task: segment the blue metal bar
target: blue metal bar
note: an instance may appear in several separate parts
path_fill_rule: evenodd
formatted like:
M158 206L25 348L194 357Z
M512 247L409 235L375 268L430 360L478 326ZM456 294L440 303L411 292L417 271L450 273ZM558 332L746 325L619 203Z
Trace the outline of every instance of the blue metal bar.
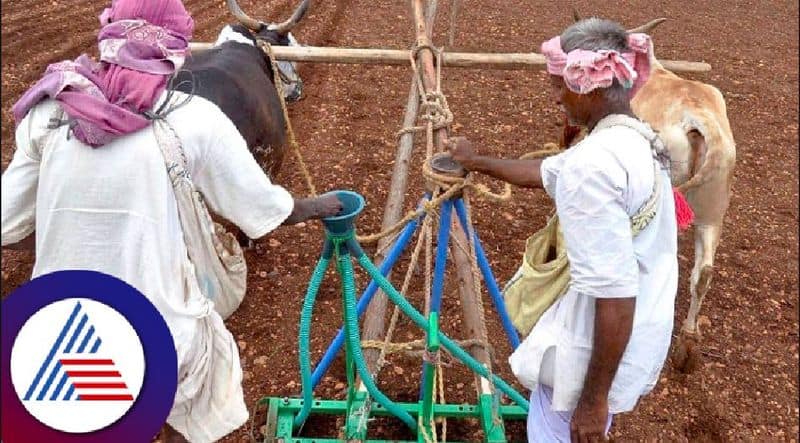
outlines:
M437 240L437 248L434 269L433 280L431 290L430 313L438 313L440 309L443 289L448 250L453 204L452 200L447 200L442 203L440 210L440 222ZM424 395L424 388L426 384L426 369L430 363L424 362L421 377L422 382L420 386L420 400Z
M439 230L437 240L437 247L433 280L431 290L432 292L430 306L430 312L439 312L441 306L441 302L443 289L450 231L452 208L452 201L448 200L441 205Z
M472 237L471 240L474 241L478 264L480 268L489 293L493 302L493 304L500 317L504 329L511 345L514 350L520 345L520 338L510 319L500 290L497 284L486 255L476 231L473 227L468 225L466 209L462 199L457 199L454 203L457 215L464 231L467 237Z
M386 276L400 257L401 256L417 228L419 221L423 219L424 216L413 220L407 224L381 264L379 269L382 275ZM340 328L337 332L336 336L315 368L312 374L312 390L316 387L334 360L337 354L341 349L345 339L344 332L344 328ZM372 299L377 292L378 286L375 280L371 281L358 301L357 308L357 312L359 317L363 314Z

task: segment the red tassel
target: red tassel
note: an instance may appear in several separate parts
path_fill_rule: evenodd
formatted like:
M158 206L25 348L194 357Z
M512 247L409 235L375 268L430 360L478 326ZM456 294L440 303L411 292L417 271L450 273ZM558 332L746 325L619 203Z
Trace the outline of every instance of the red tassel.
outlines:
M677 188L673 188L673 192L675 203L675 207L677 223L680 230L683 231L689 228L693 224L695 215L693 210L688 203L685 197Z

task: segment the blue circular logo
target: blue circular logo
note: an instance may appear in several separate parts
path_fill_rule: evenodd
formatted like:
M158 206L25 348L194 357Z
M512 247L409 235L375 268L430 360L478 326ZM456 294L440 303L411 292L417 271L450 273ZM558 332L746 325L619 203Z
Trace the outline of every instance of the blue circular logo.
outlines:
M61 271L39 277L18 288L2 302L2 364L0 368L2 407L2 440L7 443L39 441L56 442L151 442L162 427L172 407L177 386L177 357L173 340L165 321L149 300L132 286L112 276L92 271Z

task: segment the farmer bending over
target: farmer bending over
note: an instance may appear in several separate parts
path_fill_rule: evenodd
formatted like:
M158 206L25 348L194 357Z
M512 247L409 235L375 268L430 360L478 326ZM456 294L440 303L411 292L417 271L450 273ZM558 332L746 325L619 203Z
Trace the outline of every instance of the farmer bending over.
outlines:
M502 160L475 154L467 139L453 139L449 146L455 159L469 170L484 173L519 186L542 188L554 199L566 246L571 282L566 293L546 310L523 343L509 359L514 373L532 392L528 422L528 438L530 442L604 441L614 414L633 410L639 398L653 389L667 355L671 337L678 274L677 255L677 226L668 170L668 157L661 143L648 125L636 118L628 101L649 76L649 38L643 34L629 34L615 22L593 18L578 22L542 45L556 102L573 125L584 125L590 132L584 140L564 153L542 160ZM631 219L648 204L651 220L634 238Z
M208 442L217 440L244 424L248 417L241 384L242 374L236 342L198 283L193 263L189 260L175 195L151 121L143 116L158 109L169 96L166 88L170 76L182 65L194 24L180 0L114 0L101 17L100 48L101 62L95 63L85 56L49 66L44 78L22 97L13 109L17 122L15 155L2 177L2 246L21 247L35 243L36 258L32 277L67 269L85 269L106 273L126 281L147 296L164 317L174 339L178 358L178 390L165 432L168 441ZM200 191L210 208L242 229L250 238L261 238L279 226L336 214L341 206L336 196L296 201L284 188L272 184L251 155L242 136L218 107L202 98L173 93L165 119L178 136L194 186ZM150 33L144 38L128 30Z

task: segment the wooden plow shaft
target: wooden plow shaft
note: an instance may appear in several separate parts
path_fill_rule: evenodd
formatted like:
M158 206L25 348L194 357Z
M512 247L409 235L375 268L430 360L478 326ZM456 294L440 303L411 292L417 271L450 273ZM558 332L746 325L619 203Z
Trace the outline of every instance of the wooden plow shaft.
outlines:
M409 132L402 135L399 139L391 181L389 194L385 206L381 230L388 229L400 220L407 188L409 168L413 149L414 133ZM382 340L385 330L385 320L388 304L387 296L380 290L368 306L363 329L364 340ZM420 99L416 75L412 75L408 100L403 121L403 128L414 126L417 119ZM371 372L375 369L380 352L375 349L364 349L364 355ZM382 262L386 257L386 247L391 239L387 237L380 240L378 244L380 252L374 258L376 263ZM428 29L432 31L437 8L437 2L431 2L427 7ZM359 389L364 390L363 384Z
M457 247L450 248L453 259L454 267L457 271L458 285L465 325L472 338L486 337L486 330L485 319L481 317L480 312L473 301L476 300L474 276L471 272L472 262L468 254ZM436 87L436 72L434 54L429 50L422 49L418 54L418 66L422 74L422 79L426 91L434 91ZM423 13L423 0L413 0L413 7L418 47L433 45L427 31ZM465 234L454 211L452 218L451 234L456 242L462 245L469 245L470 241ZM480 346L473 346L469 351L476 359L488 367L492 367L487 349ZM490 393L490 386L487 380L476 374L476 388L478 396ZM447 129L443 128L434 132L434 139L437 150L444 144L448 137ZM442 65L446 67L443 54Z

